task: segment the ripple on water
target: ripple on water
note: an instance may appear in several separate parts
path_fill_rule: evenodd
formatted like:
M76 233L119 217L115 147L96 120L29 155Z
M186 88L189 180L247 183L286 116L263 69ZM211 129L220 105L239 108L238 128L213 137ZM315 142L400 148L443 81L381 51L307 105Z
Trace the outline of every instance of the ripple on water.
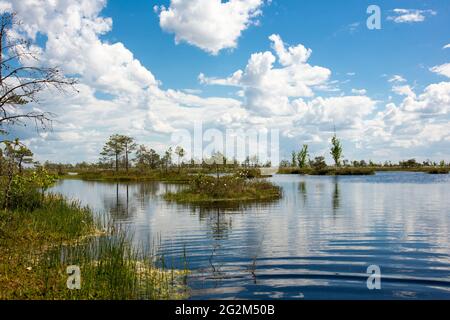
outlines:
M124 223L133 232L136 243L159 244L159 250L174 267L183 268L186 261L192 272L189 281L193 299L429 299L433 298L450 299L450 198L448 194L450 175L437 176L418 173L379 173L375 176L353 177L329 177L275 176L271 179L283 188L283 198L275 203L233 207L205 208L182 206L165 202L161 197L164 192L178 187L153 182L142 184L109 184L71 180L62 181L51 190L79 200L100 212L106 212L116 223ZM367 290L367 267L371 265L378 265L382 271L381 290Z

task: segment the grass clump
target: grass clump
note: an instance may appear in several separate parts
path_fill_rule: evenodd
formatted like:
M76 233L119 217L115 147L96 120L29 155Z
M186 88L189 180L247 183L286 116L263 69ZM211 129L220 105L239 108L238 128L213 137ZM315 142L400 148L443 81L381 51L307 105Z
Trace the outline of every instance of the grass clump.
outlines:
M102 223L96 222L90 209L81 206L76 202L68 202L61 196L46 196L41 206L32 210L17 209L0 211L0 299L29 299L34 300L79 299L175 299L184 297L186 292L184 283L187 271L166 270L164 263L157 264L158 257L152 253L136 249L131 244L131 239L121 230L103 227ZM81 290L71 290L67 289L67 267L73 265L79 266L81 270Z
M164 198L170 201L174 201L182 203L203 202L218 202L241 201L274 200L281 198L281 189L272 183L262 179L254 179L250 180L238 175L217 177L202 175L196 175L190 182L187 188L175 193L167 193Z
M234 174L235 178L236 177L247 179L251 179L260 178L262 177L261 170L256 168L241 168L243 169L238 169Z

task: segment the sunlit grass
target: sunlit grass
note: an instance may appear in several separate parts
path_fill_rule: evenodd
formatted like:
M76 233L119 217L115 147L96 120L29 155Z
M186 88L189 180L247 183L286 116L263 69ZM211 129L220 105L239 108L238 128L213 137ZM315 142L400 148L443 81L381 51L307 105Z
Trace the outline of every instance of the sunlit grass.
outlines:
M166 269L161 257L152 252L134 247L130 238L124 230L110 227L103 222L94 220L92 213L88 208L83 208L76 202L68 202L61 197L48 196L42 208L32 211L1 211L0 216L0 299L178 299L186 296L185 278L188 270ZM81 290L68 290L66 267L77 264L81 270Z

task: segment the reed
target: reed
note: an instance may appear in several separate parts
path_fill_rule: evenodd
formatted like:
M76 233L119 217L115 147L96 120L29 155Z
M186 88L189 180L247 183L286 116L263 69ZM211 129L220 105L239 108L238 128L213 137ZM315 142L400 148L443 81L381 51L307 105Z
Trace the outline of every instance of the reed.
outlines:
M90 209L81 206L76 202L68 202L62 197L49 195L41 208L31 211L1 211L0 216L0 299L63 299L75 299L79 300L96 299L108 300L137 299L176 299L186 297L187 293L186 282L187 270L176 270L169 268L163 263L164 257L157 255L155 249L147 250L132 245L132 239L126 230L109 225L106 218L95 219ZM72 265L80 266L81 272L81 290L68 290L67 285L68 275L65 270Z

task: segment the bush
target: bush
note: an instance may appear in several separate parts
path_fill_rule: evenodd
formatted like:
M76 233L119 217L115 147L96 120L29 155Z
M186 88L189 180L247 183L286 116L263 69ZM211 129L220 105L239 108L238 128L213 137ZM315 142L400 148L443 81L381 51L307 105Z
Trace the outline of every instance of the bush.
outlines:
M429 174L439 175L437 174L449 174L450 170L446 168L433 168L425 171Z
M33 210L41 206L42 196L35 183L32 178L20 176L15 176L12 181L9 193L9 198L10 199L6 200L6 193L4 196L4 202L9 209Z
M240 169L233 175L236 177L247 179L252 179L261 177L261 173L260 169L252 168L253 169L249 169L245 168L247 169Z
M56 180L56 176L49 174L44 168L38 168L37 170L21 175L17 174L11 177L3 177L0 184L0 199L2 207L8 209L12 209L33 210L41 206L44 199L44 193Z

